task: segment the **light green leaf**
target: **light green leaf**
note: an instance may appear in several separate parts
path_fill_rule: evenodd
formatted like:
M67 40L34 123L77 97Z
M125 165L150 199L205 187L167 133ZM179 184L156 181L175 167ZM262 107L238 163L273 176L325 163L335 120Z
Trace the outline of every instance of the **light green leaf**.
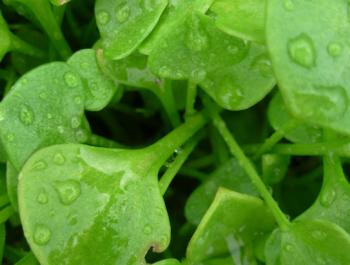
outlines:
M167 0L155 0L151 1L147 0L118 0L114 1L104 0L97 0L95 7L95 12L98 26L102 39L102 44L107 57L113 59L120 59L132 53L151 32L156 25L162 13L166 7L168 2Z

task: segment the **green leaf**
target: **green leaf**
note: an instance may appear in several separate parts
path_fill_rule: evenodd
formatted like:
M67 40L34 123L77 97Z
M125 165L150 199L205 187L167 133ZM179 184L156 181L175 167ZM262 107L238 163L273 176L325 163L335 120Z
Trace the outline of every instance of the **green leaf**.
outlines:
M167 0L152 0L154 1L144 0L140 1L136 0L118 0L114 1L104 0L97 0L95 7L95 12L97 23L102 39L102 44L107 57L113 59L120 59L132 53L151 32L156 25L162 13L167 5Z
M217 27L228 34L247 40L261 43L265 42L265 18L266 0L216 0L213 4L210 9L215 15L216 23Z
M173 1L169 1L168 7L166 8L157 25L150 35L148 37L141 45L138 49L143 53L149 55L152 51L156 51L164 36L172 34L176 29L180 25L187 19L187 17L196 12L203 13L203 14L207 11L214 0L207 0L177 1L171 0Z
M339 265L350 264L350 254L348 250L350 249L350 237L345 231L335 224L326 221L314 220L306 220L293 223L289 230L283 231L276 229L268 240L265 251L267 265L293 265L297 264L320 265L330 264L335 265Z
M220 105L225 108L232 110L238 110L247 108L259 101L272 89L275 84L271 69L270 62L267 55L265 47L256 44L246 43L239 39L226 34L217 29L212 18L211 18L198 13L190 15L169 34L165 35L153 50L150 55L149 62L150 69L158 75L165 78L178 79L189 79L197 83Z
M58 143L77 142L85 142L90 134L87 122L84 117L84 111L83 84L78 74L70 67L66 64L57 62L41 66L21 77L0 104L0 139L6 152L8 159L12 164L16 170L20 170L21 166L34 151L42 147ZM45 126L41 126L44 122Z
M239 192L257 196L258 194L255 188L252 184L248 176L239 164L236 159L231 159L214 171L203 184L198 187L191 195L187 201L185 208L185 213L186 217L191 223L195 224L199 224L201 220L214 200L215 195L220 187L222 187L233 190Z
M50 0L50 1L53 5L60 6L64 5L71 1L72 0Z
M287 123L293 121L291 120L296 119L290 115L286 105L284 104L283 99L280 93L276 93L270 102L268 109L268 115L269 121L271 125L276 131L284 127ZM318 127L304 122L299 125L295 128L289 131L284 132L285 138L293 142L300 143L316 143L322 141L322 130Z
M25 235L34 253L42 265L50 265L57 264L64 260L66 265L84 264L89 265L102 264L106 265L123 264L135 265L144 264L144 257L151 246L154 251L161 252L168 246L170 238L170 226L164 202L159 190L158 179L158 171L171 154L205 124L204 115L198 114L191 118L184 124L154 144L146 148L137 150L107 149L74 144L58 145L42 149L34 154L27 162L20 173L18 190L19 198L20 213ZM85 252L87 247L95 250L91 252Z
M272 231L276 224L273 216L266 205L258 198L251 196L224 189L219 189L214 201L202 220L192 238L189 244L187 252L187 257L190 264L198 264L198 262L204 261L209 259L230 254L236 265L241 263L241 256L244 248L251 246L252 243L264 234Z
M199 13L190 13L180 21L174 28L172 32L167 32L152 50L149 59L149 65L151 70L158 75L165 78L176 79L191 79L197 82L201 81L206 77L207 73L224 65L231 65L240 62L247 54L249 47L241 40L223 33L214 26L214 20Z
M109 103L116 92L120 92L121 88L120 88L105 76L98 66L96 56L96 51L92 49L84 49L77 52L66 62L75 69L79 73L83 80L85 85L85 109L92 111L97 111L102 109Z
M342 0L334 0L331 5L327 0L316 1L291 1L269 0L267 11L267 42L273 64L274 71L284 100L292 115L309 123L333 129L342 133L350 134L350 115L349 109L350 78L349 69L350 56L347 50L350 31L348 9L348 1ZM315 17L322 18L315 23Z
M320 192L316 200L310 208L300 216L297 218L301 220L310 219L320 219L332 222L338 225L350 233L350 213L348 209L350 202L350 185L343 171L339 158L330 155L323 157L324 175L323 185Z

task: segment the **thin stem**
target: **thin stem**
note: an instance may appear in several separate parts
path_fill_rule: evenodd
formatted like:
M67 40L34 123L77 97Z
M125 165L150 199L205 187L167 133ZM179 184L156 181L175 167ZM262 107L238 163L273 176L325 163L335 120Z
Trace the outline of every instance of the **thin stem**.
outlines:
M7 194L3 194L5 195L0 196L0 208L5 206L6 205L10 203L10 202L9 198Z
M263 144L260 147L256 153L255 158L259 158L260 156L268 151L276 144L281 140L284 138L285 134L293 129L298 126L299 123L300 122L295 119L292 119L286 123L272 134L269 138L267 138Z
M13 206L7 206L7 207L1 210L0 213L0 224L6 222L15 212L13 208L11 207Z
M171 123L174 128L178 127L181 123L180 115L179 114L176 107L176 103L174 98L173 91L171 83L171 80L165 80L167 79L163 80L163 87L161 88L161 92L159 96L166 113Z
M13 34L11 34L11 38L12 50L28 55L34 57L39 58L43 58L45 57L45 53L40 49L24 41Z
M32 252L29 252L29 253L17 262L16 261L15 265L37 265L39 264L37 260Z
M177 156L175 160L169 167L161 178L159 182L159 187L162 195L164 195L168 188L170 184L184 163L192 152L195 147L198 143L200 141L201 137L200 135L195 135L197 136L192 137L184 146L180 153Z
M196 112L195 108L195 104L197 93L197 84L194 82L190 80L188 82L187 92L186 103L185 118L192 115Z
M325 155L329 152L333 152L335 155L346 157L350 157L350 145L348 141L340 140L342 141L310 144L278 144L273 147L268 153L272 153L284 155L301 156L321 156ZM252 154L256 153L260 146L258 145L248 145L244 147L244 148L247 153Z
M216 165L219 166L226 162L230 157L228 149L226 144L223 140L218 131L214 126L210 126L209 128L210 136L210 142L212 146L212 151L214 155Z
M206 124L207 120L202 113L198 113L186 119L186 122L181 125L149 147L145 148L148 152L154 156L154 158L160 166L173 154L176 149L180 147Z
M208 175L196 169L191 168L187 167L184 167L180 169L179 173L185 176L191 177L197 179L201 181L205 180L208 176Z
M104 137L96 134L92 134L89 138L86 144L94 146L104 147L113 148L126 148L126 146Z
M40 1L32 1L28 4L28 8L30 8L35 15L38 20L48 36L52 42L55 48L62 58L63 59L67 59L72 53L72 52L62 32L58 22L57 22L50 5L48 0L42 0Z
M214 155L210 154L209 155L203 156L197 159L194 159L185 164L187 165L186 166L197 169L202 168L204 168L210 166L214 164L215 159Z
M217 111L208 104L207 108L209 112L213 122L214 126L216 127L227 144L232 155L236 157L240 164L245 170L249 176L252 182L259 192L261 196L265 201L271 210L281 230L285 231L290 227L290 222L283 212L282 212L277 203L269 192L265 185L258 174L251 162L241 149L233 136L228 129L225 123L219 115Z

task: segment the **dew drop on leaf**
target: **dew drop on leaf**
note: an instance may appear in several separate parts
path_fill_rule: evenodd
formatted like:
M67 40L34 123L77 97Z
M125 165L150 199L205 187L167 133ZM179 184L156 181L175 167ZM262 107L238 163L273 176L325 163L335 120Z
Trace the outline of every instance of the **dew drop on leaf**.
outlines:
M48 202L48 198L47 193L43 190L38 194L37 198L37 202L41 204L47 204Z
M196 69L191 72L191 79L196 82L200 82L204 80L207 74L205 70L201 69Z
M12 133L8 133L6 136L6 140L9 142L13 142L15 139L15 135Z
M152 233L152 229L151 226L147 225L144 227L143 233L144 231L144 234L149 235Z
M73 203L79 198L81 194L81 190L80 183L74 180L65 180L67 181L62 181L56 182L55 187L58 193L60 201L65 205L69 205Z
M0 122L4 120L5 118L5 110L1 108L0 111Z
M336 197L336 193L335 190L331 189L332 190L326 190L321 196L320 201L322 206L327 208L331 206L333 203Z
M46 168L47 166L46 162L42 161L36 161L38 162L34 163L33 168L35 170L42 170Z
M86 131L82 129L78 130L75 134L76 140L81 143L86 142L88 139L88 135Z
M117 7L116 13L116 17L118 21L118 22L122 23L126 22L129 18L130 14L130 8L128 4L127 3L123 3L123 4Z
M318 230L313 230L315 231L311 231L313 232L311 233L314 238L318 240L322 240L326 239L327 235L324 231Z
M286 244L284 248L284 250L288 252L292 252L293 250L293 246L289 244Z
M305 34L300 34L300 35L293 39L289 40L288 45L288 49L289 55L294 62L303 67L308 68L312 68L316 63L316 53L312 39L307 35Z
M70 72L69 72L64 75L64 77L65 83L70 87L74 87L78 86L79 82L79 81L78 77L74 74Z
M284 0L284 8L288 11L293 11L294 9L294 4L293 0Z
M22 106L21 107L19 117L21 122L25 125L31 125L34 121L34 114L30 107L24 105Z
M97 21L102 25L106 25L110 20L110 16L108 12L104 11L102 11L98 13L96 17Z
M71 120L71 127L74 129L78 128L80 125L81 119L80 121L79 117L73 117Z
M51 237L51 230L45 225L39 224L41 225L37 225L34 232L34 236L33 238L35 243L39 245L45 245L50 241Z
M56 153L54 156L53 160L55 164L59 165L63 165L65 161L65 159L62 153Z
M227 50L230 54L235 55L239 52L239 47L234 45L229 45L227 48Z
M330 56L335 57L339 56L342 52L342 47L339 43L333 42L328 45L327 50Z

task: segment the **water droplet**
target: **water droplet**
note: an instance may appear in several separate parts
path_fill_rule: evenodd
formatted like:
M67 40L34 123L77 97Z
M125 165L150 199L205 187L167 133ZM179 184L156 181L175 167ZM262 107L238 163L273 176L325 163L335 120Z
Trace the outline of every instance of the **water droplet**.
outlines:
M312 39L307 35L306 34L302 34L291 40L288 43L288 47L289 55L294 62L303 67L308 68L315 66L316 62L316 53Z
M25 105L23 105L20 110L19 117L21 121L24 125L29 125L33 123L34 119L34 114L30 107Z
M204 30L203 30L199 20L197 17L192 17L191 22L193 22L188 25L187 31L185 37L185 43L187 47L193 51L198 52L203 50L207 48L208 46L208 38Z
M330 56L335 57L339 56L342 52L342 46L338 43L333 42L328 45L327 50Z
M332 190L327 190L323 192L322 192L320 200L322 206L327 208L331 206L333 203L336 197L336 193L335 190L331 189Z
M79 82L79 81L78 77L73 73L69 72L64 75L64 79L66 83L69 87L74 87L78 86Z
M252 65L252 68L257 69L260 73L262 76L267 78L273 76L272 66L271 62L267 56L265 55L261 56L260 56L255 59Z
M53 115L51 113L47 113L47 117L48 119L52 119L53 117Z
M288 11L293 11L294 9L294 5L293 0L284 0L284 8Z
M81 190L80 183L74 180L68 180L64 181L56 182L55 187L59 195L60 200L63 204L68 205L72 204L73 203L78 199L81 194Z
M45 245L50 241L51 237L51 230L45 225L37 225L34 232L34 236L33 238L35 243L39 245Z
M143 232L145 233L143 234L150 235L152 232L152 227L148 225L147 224L144 228Z
M162 66L159 70L159 75L163 77L168 77L172 74L171 73L170 69L166 66Z
M324 258L320 257L317 257L316 260L317 263L315 264L320 265L326 265L327 263L327 262Z
M81 119L78 117L73 117L71 120L71 126L74 130L75 129L79 127L81 123Z
M191 72L191 78L193 81L198 83L202 81L206 78L207 72L203 69L196 69Z
M87 134L86 130L81 129L79 130L75 133L76 140L79 141L77 142L83 143L87 141L88 139L88 132Z
M128 4L126 3L123 4L117 7L116 13L116 17L119 22L122 23L126 22L128 19L130 15L130 8Z
M47 95L45 92L43 92L39 94L39 98L43 100L46 100L48 96Z
M292 252L293 250L293 246L289 244L285 245L284 249L288 252Z
M36 170L42 170L46 168L47 166L47 164L43 161L40 160L40 161L35 162L33 166L33 169Z
M74 102L78 105L82 104L82 98L80 96L76 96L74 99Z
M97 20L101 25L105 25L110 21L110 17L109 13L105 11L102 11L98 13L97 16Z
M337 120L341 118L348 109L348 104L349 104L346 90L343 87L339 86L328 87L324 86L315 86L311 88L304 89L299 92L295 93L295 99L299 104L300 115L302 115L306 118L310 118L324 121Z
M314 238L320 240L324 240L327 236L327 235L324 231L318 230L313 230L315 231L311 231L313 232L311 233Z
M217 90L217 95L219 100L225 105L234 107L242 101L244 97L244 95L240 87L235 85L233 81L229 78L225 78L227 82L223 82L221 88L220 86Z
M63 126L58 126L57 129L60 134L63 134L65 130Z
M237 54L239 51L239 47L235 45L230 45L227 47L227 51L233 55Z
M59 165L63 165L65 161L65 158L62 153L58 152L60 153L56 153L54 156L53 160L55 164Z
M13 142L15 139L15 135L12 133L8 133L6 136L7 141L9 142Z
M41 204L47 204L48 200L48 197L46 192L45 191L41 191L38 195L37 198L37 202Z

